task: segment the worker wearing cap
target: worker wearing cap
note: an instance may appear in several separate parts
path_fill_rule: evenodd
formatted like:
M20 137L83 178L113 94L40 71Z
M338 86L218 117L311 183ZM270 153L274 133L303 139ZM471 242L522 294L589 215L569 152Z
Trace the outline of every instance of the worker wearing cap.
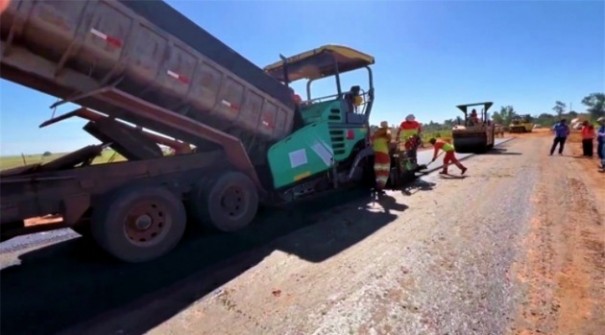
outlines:
M467 170L467 168L461 164L455 156L455 149L453 145L441 139L430 138L429 142L434 146L434 154L431 163L435 161L437 157L438 153L440 149L445 152L445 156L443 162L443 168L440 174L448 174L448 166L452 163L456 165L461 171L462 176Z
M400 125L397 135L397 140L402 143L404 143L410 139L414 135L420 136L422 129L421 124L415 120L415 116L413 114L409 114L405 119Z
M372 135L372 145L374 153L374 167L376 186L376 190L381 193L384 193L383 189L385 187L389 177L390 167L391 164L389 152L389 147L392 137L387 120L380 123L380 128Z
M403 142L407 157L411 157L415 163L416 157L416 151L417 147L421 145L420 135L422 131L421 124L415 120L415 116L410 113L400 125L397 135L397 141L401 144ZM401 151L400 144L399 146Z

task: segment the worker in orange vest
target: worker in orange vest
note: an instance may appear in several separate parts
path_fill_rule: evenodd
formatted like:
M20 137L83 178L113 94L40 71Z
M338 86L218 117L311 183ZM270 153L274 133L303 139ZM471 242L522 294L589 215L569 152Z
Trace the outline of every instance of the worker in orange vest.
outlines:
M461 164L455 156L455 149L453 145L441 139L430 138L429 142L434 146L434 154L431 163L435 161L437 157L438 153L440 149L445 152L445 156L443 162L443 168L440 174L448 174L448 166L452 163L456 165L461 171L462 176L467 170L467 168Z
M420 137L422 130L421 124L415 120L415 116L410 113L400 125L396 138L397 138L399 150L403 151L401 147L403 143L406 154L406 156L411 158L415 165L417 157L416 152L417 147L421 145L421 139ZM407 168L413 168L408 166Z
M422 129L421 124L415 120L415 116L413 114L409 114L405 119L400 125L397 135L397 140L402 143L407 143L413 135L420 136Z
M392 138L387 120L380 123L380 128L372 135L372 145L374 153L374 166L376 189L377 192L384 194L384 187L386 186L389 176L391 162L389 152L389 148Z

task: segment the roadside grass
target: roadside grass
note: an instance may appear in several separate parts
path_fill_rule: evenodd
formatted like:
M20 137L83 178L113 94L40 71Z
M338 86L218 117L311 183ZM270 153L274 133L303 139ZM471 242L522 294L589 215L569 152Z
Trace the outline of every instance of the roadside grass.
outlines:
M3 170L20 167L25 165L38 164L43 164L59 158L67 154L68 153L57 153L46 156L42 154L32 154L20 156L4 156L0 157L0 171ZM104 150L101 155L95 158L92 164L102 164L111 162L125 161L125 158L112 150Z

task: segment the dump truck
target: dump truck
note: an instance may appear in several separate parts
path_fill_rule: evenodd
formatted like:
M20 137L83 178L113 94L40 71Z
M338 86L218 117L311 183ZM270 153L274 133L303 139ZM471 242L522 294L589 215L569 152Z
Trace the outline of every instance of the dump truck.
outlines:
M532 122L532 118L529 114L527 115L518 115L513 117L509 126L509 132L512 133L521 133L532 132L534 126Z
M94 241L110 254L124 262L143 262L162 256L175 247L183 235L187 224L202 225L215 231L232 232L250 225L260 205L284 204L342 188L373 183L372 159L368 122L375 99L371 66L376 62L372 56L345 46L327 45L290 57L280 56L280 60L262 69L243 57L162 1L91 0L87 1L12 1L0 18L0 71L2 78L51 95L60 99L52 108L68 102L81 106L74 111L54 117L40 125L45 127L74 116L88 120L83 129L100 141L46 163L0 171L2 241L24 234L67 227ZM341 86L340 74L357 70L367 72L367 83L346 89ZM312 82L321 78L334 78L334 92L326 97L311 93ZM123 155L126 161L92 165L94 159L106 148ZM306 101L295 101L289 84L298 80L308 80ZM49 215L60 218L57 223L27 226L26 219ZM172 155L165 155L161 147L171 147Z
M476 153L483 153L493 148L495 141L495 124L489 118L487 112L494 102L480 102L482 103L461 104L456 107L463 112L464 116L463 125L460 119L459 123L453 126L452 133L453 144L456 152L463 153L473 152ZM476 111L476 109L472 109L470 117L468 109L477 106L483 106L479 115Z

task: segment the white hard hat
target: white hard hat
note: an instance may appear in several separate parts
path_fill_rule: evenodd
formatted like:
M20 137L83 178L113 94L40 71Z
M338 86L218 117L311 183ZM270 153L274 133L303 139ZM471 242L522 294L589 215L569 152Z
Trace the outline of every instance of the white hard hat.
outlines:
M597 122L605 122L605 117L599 117L597 120Z
M408 121L413 121L415 120L415 116L412 114L410 114L406 116L405 120Z

